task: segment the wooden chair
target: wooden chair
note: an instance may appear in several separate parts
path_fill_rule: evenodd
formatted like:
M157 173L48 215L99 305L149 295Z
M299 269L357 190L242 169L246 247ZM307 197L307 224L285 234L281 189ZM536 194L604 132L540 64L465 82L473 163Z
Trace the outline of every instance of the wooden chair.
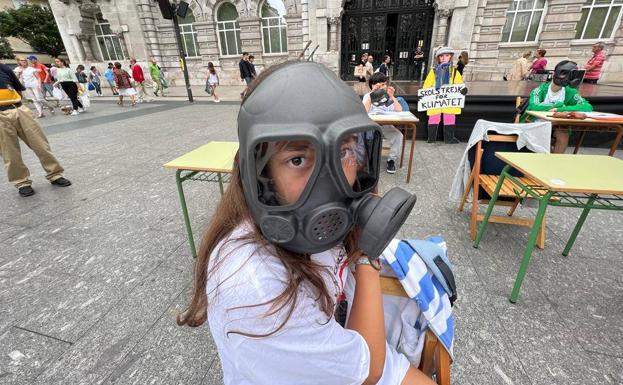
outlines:
M478 223L484 216L478 213L478 204L489 204L488 198L492 196L498 181L502 166L501 161L498 167L494 165L487 165L486 174L481 173L484 165L483 155L487 149L487 157L491 157L495 151L517 151L516 147L517 135L510 135L489 134L487 142L479 141L475 147L473 167L469 177L468 186L465 190L459 203L458 210L462 211L470 191L472 191L472 204L470 222L470 235L472 240L476 238ZM523 191L519 197L515 194L515 190L522 191L517 185L507 178L503 184L496 205L509 207L506 216L491 215L489 222L508 224L532 227L534 220L529 218L518 218L512 217L518 205L526 195ZM545 220L543 220L537 240L537 247L543 250L545 241ZM522 183L534 186L536 182L517 173L515 177ZM507 144L499 146L495 149L496 143ZM489 195L483 199L478 198L482 195ZM514 143L510 147L508 143Z
M434 379L438 385L450 385L450 371L451 359L449 354L440 342L435 334L431 330L427 330L419 368L424 374ZM383 294L397 296L408 297L401 284L397 278L381 276L381 286Z
M520 106L523 100L521 96L517 96L516 99L516 109ZM515 115L514 123L518 124L520 122L521 114L517 113Z

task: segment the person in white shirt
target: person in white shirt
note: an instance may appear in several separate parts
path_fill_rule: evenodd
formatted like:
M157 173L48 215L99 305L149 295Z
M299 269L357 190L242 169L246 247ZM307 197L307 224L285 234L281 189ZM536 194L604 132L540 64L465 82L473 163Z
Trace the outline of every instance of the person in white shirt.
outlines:
M362 101L367 112L372 114L393 111L398 112L402 111L402 107L395 96L395 90L392 86L387 86L388 77L382 73L378 72L373 74L369 81L371 91L364 95ZM396 173L396 168L395 163L398 156L400 154L403 138L402 132L392 125L382 125L383 136L390 142L390 150L388 155L386 171L391 174ZM380 104L376 105L370 96L377 90L386 90L388 96L391 100L391 104Z
M21 57L17 58L18 66L14 71L17 76L24 85L26 89L25 93L27 98L32 100L38 113L37 118L41 118L45 116L43 112L43 107L48 108L51 113L55 113L54 108L49 102L47 102L43 94L40 80L38 74L41 70L29 65L28 59Z
M326 194L321 186L328 187L327 171L342 173L339 186L368 194L375 188L378 174L374 175L374 182L363 187L357 183L361 173L355 152L357 129L374 133L377 150L381 140L379 130L361 110L357 96L325 67L310 62L287 62L269 67L248 89L238 115L239 150L234 162L231 181L206 231L196 261L193 293L189 307L176 318L179 325L200 326L207 320L220 357L224 385L373 385L433 385L432 380L410 365L406 357L387 345L378 265L361 253L358 227L340 228L344 236L329 244L323 237L314 252L294 251L294 245L269 239L288 237L288 226L257 214L258 207L270 207L283 213L282 219L298 211L288 209L302 207L313 210L337 204L343 193ZM342 325L336 312L343 303L344 287L356 282ZM305 102L305 109L288 109L283 105ZM367 154L372 164L377 164L379 152ZM321 196L322 207L317 207L308 199ZM335 147L326 145L330 136L329 131L335 134ZM315 98L315 92L327 93L327 98ZM247 138L255 132L260 143ZM333 149L339 154L333 163ZM310 246L306 241L298 246ZM290 122L281 126L277 122Z

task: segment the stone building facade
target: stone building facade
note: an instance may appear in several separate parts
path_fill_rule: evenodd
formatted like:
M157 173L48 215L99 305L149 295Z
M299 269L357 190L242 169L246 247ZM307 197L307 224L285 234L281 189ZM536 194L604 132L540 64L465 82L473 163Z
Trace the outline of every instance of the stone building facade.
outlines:
M560 60L569 58L582 64L591 56L590 49L594 42L603 41L609 54L601 81L623 82L623 27L621 23L623 0L613 0L604 8L605 0L598 0L599 6L594 6L594 0L307 0L187 0L190 5L190 14L180 20L191 83L203 84L208 61L213 62L219 72L222 84L240 84L238 65L241 52L246 51L255 56L255 64L260 71L271 64L300 56L308 41L312 42L304 54L328 66L345 79L352 78L351 67L355 65L361 52L374 50L377 66L385 53L395 58L396 80L413 80L411 61L417 45L425 47L429 61L436 46L450 45L458 52L465 50L470 53L471 65L466 68L468 79L500 80L503 73L524 50L546 49L551 69ZM152 0L49 0L72 64L92 64L103 68L108 61L120 61L126 65L132 56L143 64L153 57L165 68L172 83L179 84L183 80L172 20L163 20L156 2Z

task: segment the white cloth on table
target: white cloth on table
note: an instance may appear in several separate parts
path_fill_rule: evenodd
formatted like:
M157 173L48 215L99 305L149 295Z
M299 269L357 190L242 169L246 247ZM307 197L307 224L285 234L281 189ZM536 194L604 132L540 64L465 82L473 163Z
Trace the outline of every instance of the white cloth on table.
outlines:
M450 192L449 197L450 201L459 201L467 186L472 167L469 163L468 156L469 150L481 140L488 141L487 132L492 131L504 135L510 135L514 134L518 136L517 143L517 150L521 149L525 147L536 153L549 153L551 142L551 122L547 121L543 121L531 123L503 123L495 122L479 119L476 123L473 129L455 175Z

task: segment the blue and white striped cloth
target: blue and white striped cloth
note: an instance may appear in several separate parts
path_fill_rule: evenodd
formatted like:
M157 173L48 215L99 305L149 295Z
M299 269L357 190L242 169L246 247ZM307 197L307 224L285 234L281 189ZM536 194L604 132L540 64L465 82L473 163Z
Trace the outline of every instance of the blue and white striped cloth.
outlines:
M419 365L426 329L431 329L449 353L453 358L454 326L454 321L449 297L440 281L429 270L424 262L408 243L395 238L383 252L381 256L384 265L382 275L395 275L400 281L408 296L418 306L413 306L406 303L398 304L399 299L385 297L385 303L389 299L394 302L385 306L386 322L386 331L388 342L396 347L398 351L404 353L409 359L413 365ZM445 241L440 236L433 236L425 239L439 246L441 252L447 255L447 247ZM389 314L398 311L402 314ZM412 302L405 298L401 298L408 302Z

